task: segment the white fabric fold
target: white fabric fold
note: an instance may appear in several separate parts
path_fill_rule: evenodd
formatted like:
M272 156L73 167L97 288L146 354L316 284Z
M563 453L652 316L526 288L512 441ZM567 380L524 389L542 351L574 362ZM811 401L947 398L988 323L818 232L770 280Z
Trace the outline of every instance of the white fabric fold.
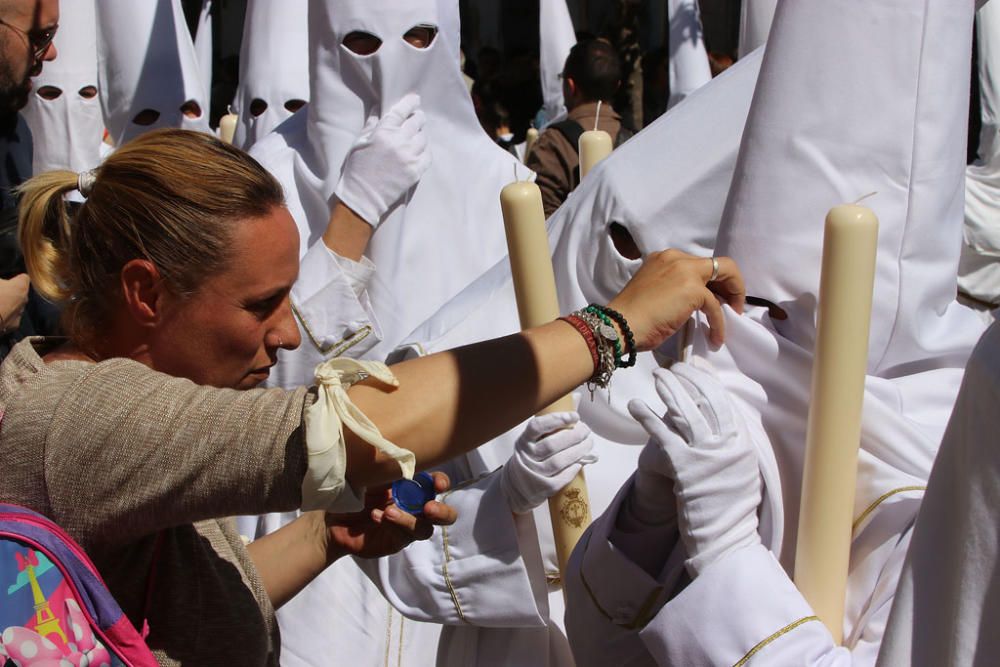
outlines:
M344 427L378 450L398 463L403 477L412 479L415 468L415 457L413 453L396 445L384 438L377 427L347 396L347 388L372 376L388 386L398 386L398 381L385 364L342 358L336 358L319 365L315 372L318 395L317 401L304 412L308 458L308 469L302 485L302 509L306 511L322 509L328 510L346 488L346 449Z

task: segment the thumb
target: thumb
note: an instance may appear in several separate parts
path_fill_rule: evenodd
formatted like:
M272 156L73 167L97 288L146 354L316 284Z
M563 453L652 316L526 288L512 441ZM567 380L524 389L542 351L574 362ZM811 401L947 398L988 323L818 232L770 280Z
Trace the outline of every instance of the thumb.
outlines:
M414 93L409 93L398 100L383 117L381 123L388 127L400 127L406 119L419 109L420 105L420 96Z

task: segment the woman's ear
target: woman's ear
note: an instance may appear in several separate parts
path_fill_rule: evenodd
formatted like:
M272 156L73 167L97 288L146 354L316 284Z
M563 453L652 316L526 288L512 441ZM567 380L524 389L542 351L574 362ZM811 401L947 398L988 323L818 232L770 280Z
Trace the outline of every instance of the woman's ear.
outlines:
M164 283L157 267L150 260L134 259L126 263L121 270L120 276L123 298L126 310L136 324L143 327L153 327L163 319L164 298L165 294Z

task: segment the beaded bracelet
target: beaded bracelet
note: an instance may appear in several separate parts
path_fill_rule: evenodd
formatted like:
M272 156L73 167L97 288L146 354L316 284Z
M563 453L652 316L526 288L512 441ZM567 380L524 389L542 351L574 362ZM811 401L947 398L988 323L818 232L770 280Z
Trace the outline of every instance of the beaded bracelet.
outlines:
M622 357L623 353L620 339L613 327L613 323L610 317L606 314L598 307L591 305L584 309L587 312L597 316L608 329L604 331L609 334L614 331L614 337L612 338L608 335L603 336L606 338L610 338L614 351L615 368L622 368Z
M585 340L591 353L594 366L594 371L587 383L592 398L596 388L607 388L612 374L616 367L616 362L613 348L608 338L598 332L603 324L598 317L591 313L581 310L559 319L571 324Z
M595 304L590 304L587 309L594 309L601 312L616 322L621 330L625 338L628 351L628 358L623 362L619 359L619 368L629 368L635 366L637 359L637 350L634 335L628 324L626 318L619 312L608 307Z

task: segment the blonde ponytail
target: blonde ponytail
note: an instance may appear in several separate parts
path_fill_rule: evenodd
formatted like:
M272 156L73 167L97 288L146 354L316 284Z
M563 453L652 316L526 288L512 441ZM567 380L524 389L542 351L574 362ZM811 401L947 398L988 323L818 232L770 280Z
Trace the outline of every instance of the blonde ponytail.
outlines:
M55 171L36 176L17 188L20 195L18 239L33 287L45 298L55 303L62 303L69 298L67 254L70 244L71 225L64 196L77 188L78 175L68 171Z

